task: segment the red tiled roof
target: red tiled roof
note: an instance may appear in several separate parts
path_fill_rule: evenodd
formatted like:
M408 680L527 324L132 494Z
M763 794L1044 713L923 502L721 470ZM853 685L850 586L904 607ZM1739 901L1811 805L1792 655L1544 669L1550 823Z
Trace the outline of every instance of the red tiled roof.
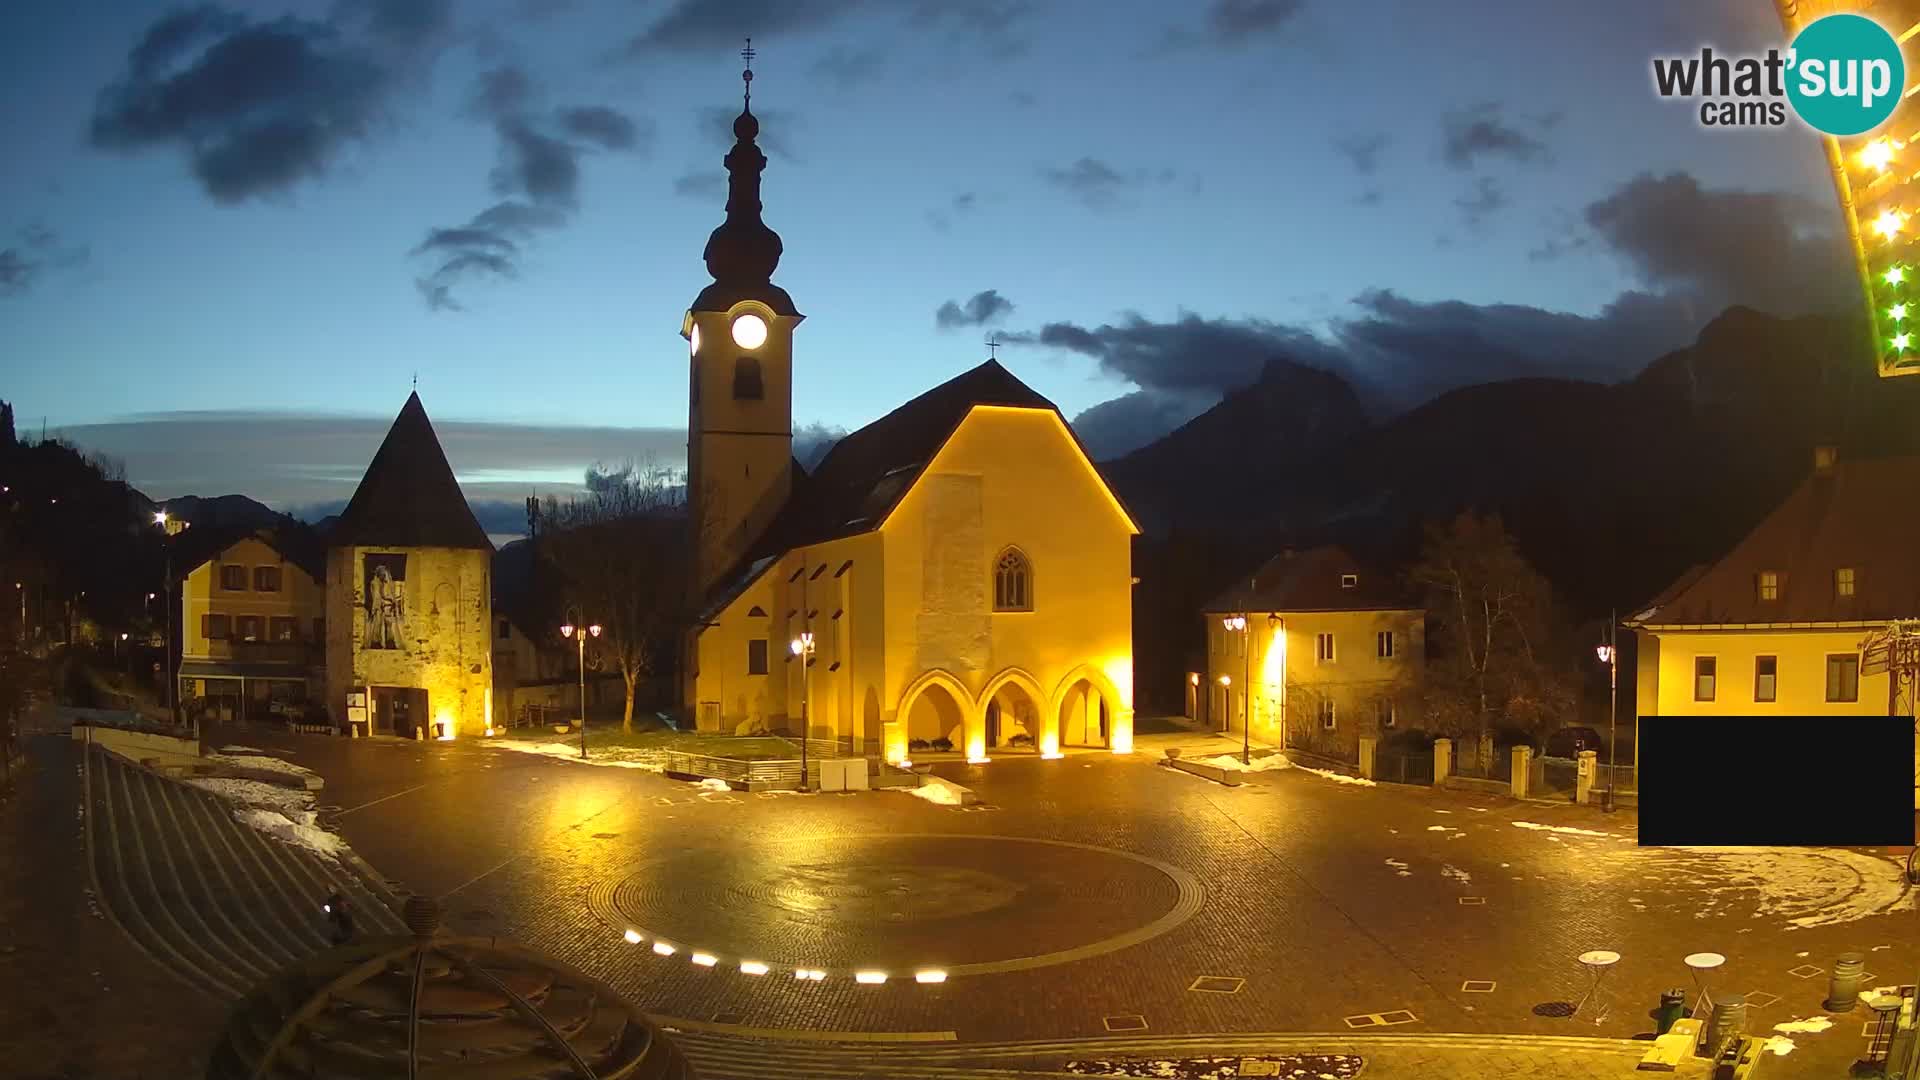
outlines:
M1920 456L1836 463L1830 473L1812 475L1722 559L1679 580L1634 621L1638 625L1732 625L1879 621L1920 616ZM1778 575L1778 598L1764 601L1760 594L1760 575L1767 572ZM1836 586L1836 571L1845 568L1854 570L1854 595L1841 597Z

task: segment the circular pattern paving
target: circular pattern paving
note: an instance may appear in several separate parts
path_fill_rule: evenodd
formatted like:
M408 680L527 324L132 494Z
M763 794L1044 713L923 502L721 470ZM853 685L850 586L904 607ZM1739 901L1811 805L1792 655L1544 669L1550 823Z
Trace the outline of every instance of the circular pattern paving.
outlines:
M1030 838L936 834L889 834L801 840L750 841L728 848L688 848L632 866L622 879L595 885L588 896L592 909L617 933L631 932L732 963L750 959L777 966L829 969L942 969L949 977L1023 970L1102 955L1164 934L1200 910L1204 890L1191 874L1155 859L1104 847Z

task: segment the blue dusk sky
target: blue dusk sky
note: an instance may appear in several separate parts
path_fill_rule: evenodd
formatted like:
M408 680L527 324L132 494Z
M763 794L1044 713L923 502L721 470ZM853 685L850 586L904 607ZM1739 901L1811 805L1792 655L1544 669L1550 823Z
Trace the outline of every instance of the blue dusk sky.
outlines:
M131 481L156 497L238 491L286 509L343 501L414 380L476 501L572 487L591 461L682 460L687 397L682 312L708 280L700 254L726 200L721 162L740 103L741 39L753 36L766 220L786 242L776 279L808 317L796 340L795 424L817 435L858 426L985 358L984 337L999 334L1003 363L1058 404L1102 457L1141 445L1209 406L1276 356L1338 369L1384 415L1465 383L1524 373L1611 379L1630 374L1736 301L1785 314L1838 306L1849 288L1816 136L1803 126L1725 132L1700 127L1696 106L1655 96L1651 57L1782 44L1773 5L1755 0L1628 0L1607 4L1331 0L381 0L181 6L12 0L0 10L0 380L23 429L47 428L125 460Z

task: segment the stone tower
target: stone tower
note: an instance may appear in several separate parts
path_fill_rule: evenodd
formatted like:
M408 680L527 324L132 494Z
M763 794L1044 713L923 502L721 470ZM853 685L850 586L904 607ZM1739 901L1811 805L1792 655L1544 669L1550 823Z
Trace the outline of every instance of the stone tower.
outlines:
M367 720L371 733L430 738L480 737L492 724L490 541L468 507L417 394L410 396L372 460L354 496L327 537L326 600L327 708L338 718Z
M801 318L788 294L770 281L782 253L781 238L761 220L760 180L768 159L755 143L760 124L750 111L751 68L747 69L747 100L733 127L737 142L723 160L730 177L725 221L711 233L703 256L713 282L701 291L684 318L682 332L690 347L688 482L694 568L689 584L696 609L768 528L792 491L792 335Z

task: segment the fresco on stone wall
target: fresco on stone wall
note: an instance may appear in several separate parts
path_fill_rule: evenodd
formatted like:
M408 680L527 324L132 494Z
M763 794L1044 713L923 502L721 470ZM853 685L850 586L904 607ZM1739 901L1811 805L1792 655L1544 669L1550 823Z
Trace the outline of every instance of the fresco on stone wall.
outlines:
M365 649L400 649L405 635L405 590L407 559L406 554L368 554L363 557L364 609L366 624Z

